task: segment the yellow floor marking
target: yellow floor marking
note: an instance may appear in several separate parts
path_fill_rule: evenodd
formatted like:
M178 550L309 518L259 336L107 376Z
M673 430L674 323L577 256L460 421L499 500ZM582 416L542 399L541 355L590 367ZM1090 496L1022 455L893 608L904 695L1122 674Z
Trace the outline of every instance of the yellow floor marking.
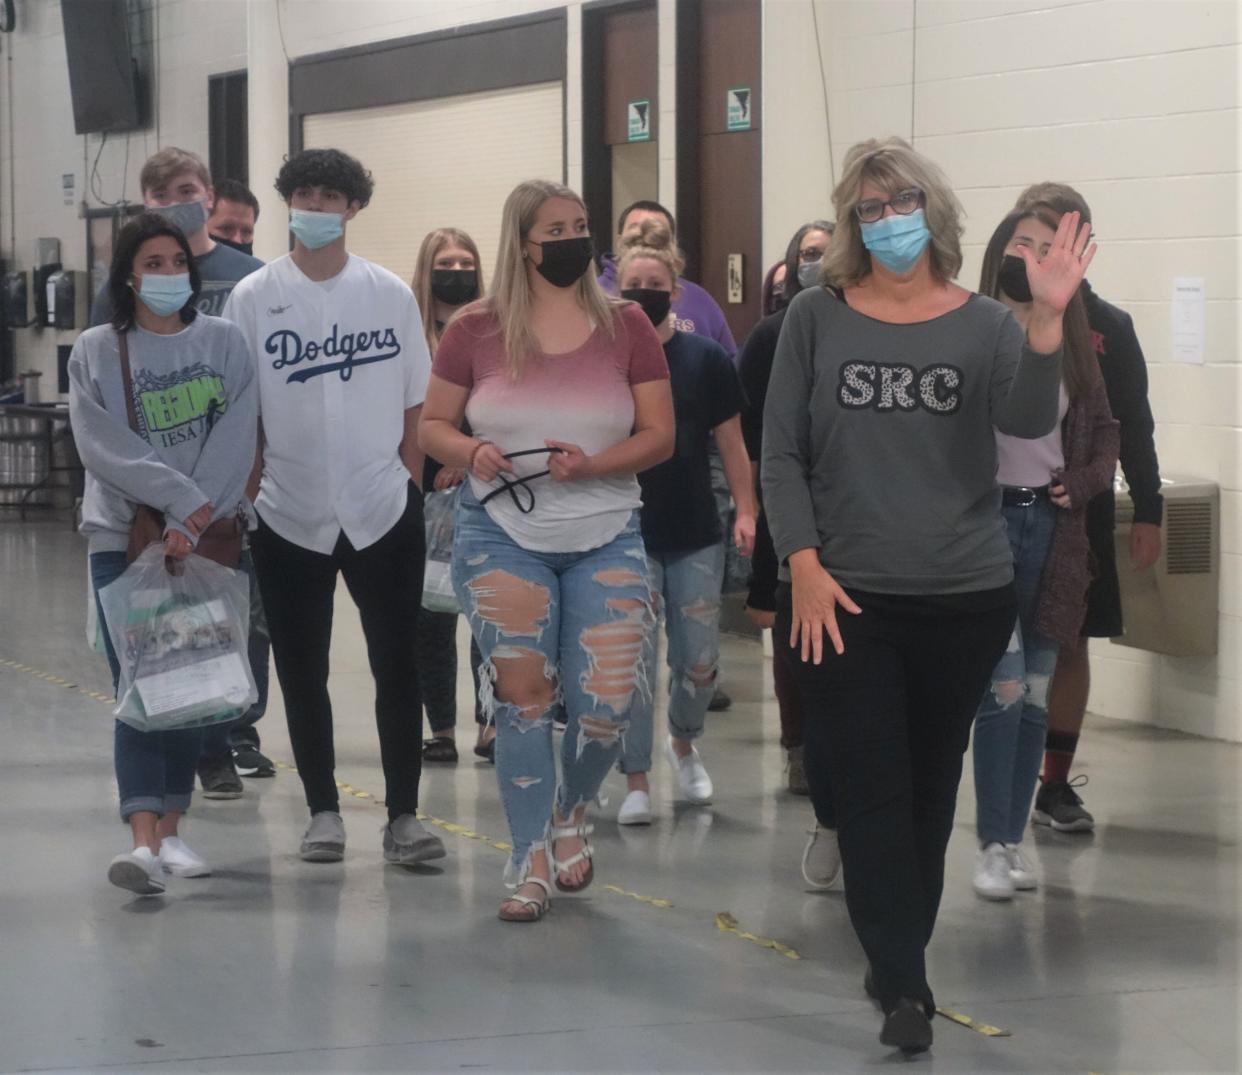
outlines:
M942 1007L937 1007L936 1012L941 1016L957 1024L989 1037L1007 1037L1012 1036L1011 1031L1001 1028L977 1022L967 1015Z
M776 952L792 960L798 960L802 958L798 952L784 944L773 939L760 937L752 933L741 930L736 919L729 912L718 912L715 918L717 928L722 931L734 934L740 938Z
M675 906L672 902L666 899L649 897L609 884L602 886L605 891L631 898L640 902L662 909L669 909Z

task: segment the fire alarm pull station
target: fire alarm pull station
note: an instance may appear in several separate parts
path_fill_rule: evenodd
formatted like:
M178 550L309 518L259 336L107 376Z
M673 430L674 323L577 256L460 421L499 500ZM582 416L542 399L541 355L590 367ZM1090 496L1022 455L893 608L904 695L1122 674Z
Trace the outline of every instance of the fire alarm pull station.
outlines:
M727 300L730 304L739 304L743 302L743 255L739 253L732 253L727 256L728 265L727 276L727 289L728 293Z

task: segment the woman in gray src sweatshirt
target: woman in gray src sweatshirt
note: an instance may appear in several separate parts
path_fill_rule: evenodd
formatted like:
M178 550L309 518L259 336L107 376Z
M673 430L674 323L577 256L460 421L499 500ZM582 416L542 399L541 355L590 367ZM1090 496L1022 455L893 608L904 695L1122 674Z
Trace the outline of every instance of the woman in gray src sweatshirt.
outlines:
M71 423L86 472L82 531L88 536L92 584L96 594L125 571L130 528L140 504L165 515L165 554L178 560L189 555L201 533L215 520L230 518L247 509L246 484L256 454L257 394L251 361L242 333L230 322L197 313L194 304L200 278L183 232L154 214L142 214L119 234L108 283L114 309L112 323L89 329L76 340L69 362ZM203 734L202 728L143 733L118 720L115 724L114 754L122 817L131 827L135 849L112 860L108 880L141 896L163 893L165 872L185 876L204 876L210 869L178 836L178 820L189 805ZM104 639L115 688L120 667L107 631ZM123 374L121 340L129 356L130 385Z
M934 1002L923 962L943 888L944 859L970 725L992 669L1009 640L1015 617L1013 571L996 480L995 428L1018 437L1041 437L1057 423L1062 314L1095 251L1073 213L1065 218L1048 255L1027 265L1034 301L1026 334L1003 305L952 283L960 267L960 206L939 168L896 137L854 146L833 196L838 226L825 258L822 284L796 296L783 323L765 405L761 481L782 578L774 640L797 649L796 673L805 708L805 767L813 799L835 814L850 917L870 964L865 987L884 1009L883 1043L916 1053L931 1046Z

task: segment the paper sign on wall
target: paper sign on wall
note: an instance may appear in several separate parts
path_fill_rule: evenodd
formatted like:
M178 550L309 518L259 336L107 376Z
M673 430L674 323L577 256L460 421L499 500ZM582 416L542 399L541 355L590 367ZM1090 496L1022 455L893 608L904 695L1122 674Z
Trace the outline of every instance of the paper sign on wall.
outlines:
M63 173L61 177L61 182L63 202L64 206L70 206L74 204L76 183L76 175L73 173Z
M1177 277L1173 282L1172 321L1173 361L1190 364L1204 364L1204 328L1205 316L1204 293L1204 278Z
M627 108L628 128L628 142L649 141L651 136L650 123L650 101L646 100L630 101Z
M731 131L742 130L749 130L752 126L752 92L750 88L744 87L728 88L726 101L727 107L727 130Z

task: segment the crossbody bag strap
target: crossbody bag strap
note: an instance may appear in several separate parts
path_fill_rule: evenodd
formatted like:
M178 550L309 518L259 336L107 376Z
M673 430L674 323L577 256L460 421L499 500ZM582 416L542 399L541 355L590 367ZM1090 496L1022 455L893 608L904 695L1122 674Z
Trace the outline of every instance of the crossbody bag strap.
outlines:
M127 333L118 330L117 334L123 383L124 398L129 426L135 433L139 433L134 397L132 376L127 337Z

